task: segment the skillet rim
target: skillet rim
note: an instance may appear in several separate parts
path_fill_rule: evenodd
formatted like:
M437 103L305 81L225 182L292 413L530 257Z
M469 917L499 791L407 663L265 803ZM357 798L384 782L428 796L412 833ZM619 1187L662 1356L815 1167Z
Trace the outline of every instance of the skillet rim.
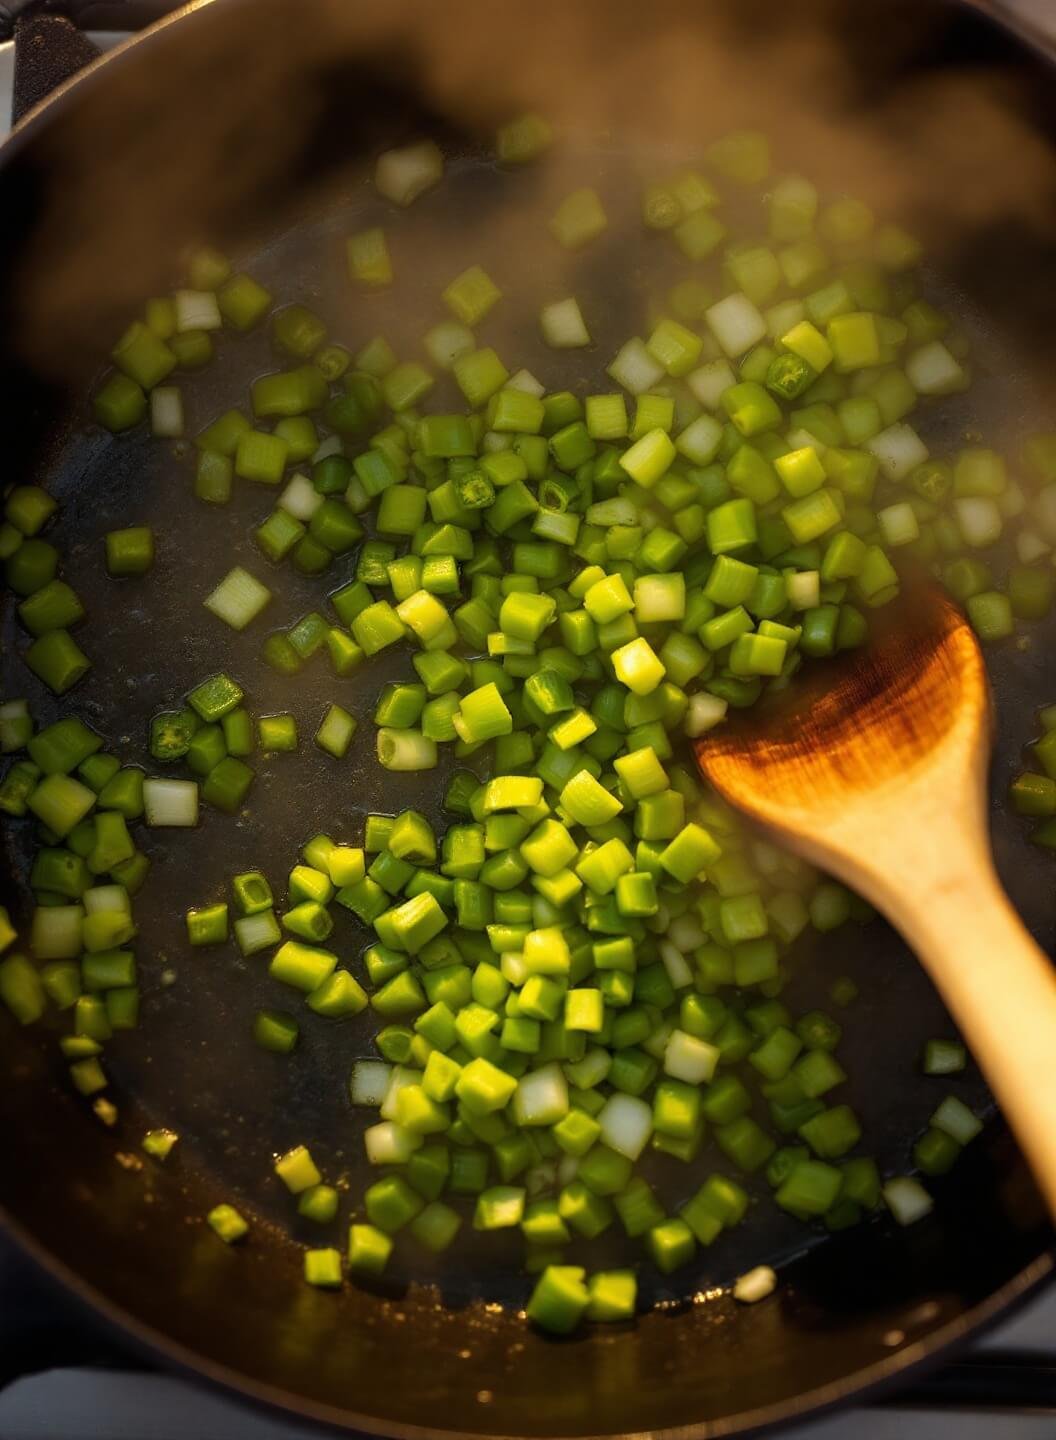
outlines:
M912 1343L905 1344L874 1363L784 1401L732 1417L655 1430L555 1436L547 1440L713 1440L717 1437L750 1435L824 1415L843 1405L880 1398L909 1376L918 1375L968 1338L984 1334L1056 1279L1056 1237L1046 1248L993 1293ZM168 1368L263 1409L282 1412L334 1431L354 1430L392 1440L478 1440L484 1432L387 1422L353 1410L337 1408L255 1379L186 1346L137 1317L85 1280L36 1239L29 1229L0 1203L0 1224L24 1253L82 1308L94 1314L131 1343L131 1349L159 1359ZM132 63L129 56L145 54L171 26L186 21L218 0L191 0L103 53L59 85L20 119L0 145L0 171L54 121L66 96L77 86L94 84L107 67ZM943 8L967 10L1056 71L1056 44L1007 13L995 11L985 0L935 0ZM527 1435L492 1432L493 1440L528 1440ZM254 0L224 0L225 5L249 9Z

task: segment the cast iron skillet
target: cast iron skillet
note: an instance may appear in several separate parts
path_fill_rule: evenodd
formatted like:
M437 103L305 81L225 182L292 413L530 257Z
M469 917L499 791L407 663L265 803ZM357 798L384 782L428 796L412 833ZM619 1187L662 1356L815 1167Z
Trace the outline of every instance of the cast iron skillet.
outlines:
M83 387L124 317L172 278L183 245L207 237L241 248L278 296L315 303L334 319L335 337L357 345L382 325L404 353L434 314L437 289L471 258L507 278L510 313L485 334L558 387L585 383L644 319L654 254L633 221L628 165L646 172L693 155L701 140L749 120L772 128L789 163L907 218L937 258L933 289L959 302L980 354L980 384L930 432L947 446L977 429L1004 443L1045 415L1056 317L1050 275L1056 170L1049 62L974 15L942 3L729 4L432 5L226 0L178 15L58 93L6 145L0 175L0 378L6 479L42 478L61 499L65 572L90 604L82 640L97 666L71 703L130 758L142 757L145 718L222 663L273 708L295 708L305 730L338 687L317 672L284 690L258 662L259 630L221 652L195 601L236 557L258 568L247 533L269 502L247 488L220 514L193 510L187 461L139 436L112 441L86 424ZM225 954L189 957L179 935L185 906L219 896L225 872L251 861L280 878L299 842L321 827L354 835L364 812L426 803L416 777L378 778L367 723L343 769L306 753L293 772L263 765L248 819L208 816L190 845L145 836L156 870L139 906L143 1028L107 1051L121 1123L104 1133L64 1084L53 1041L2 1024L0 1205L12 1233L70 1288L161 1356L264 1401L354 1429L403 1436L449 1433L539 1436L738 1434L857 1396L984 1327L1050 1276L1050 1231L1021 1158L997 1117L937 1193L935 1217L903 1233L880 1222L821 1241L760 1211L674 1285L646 1290L661 1305L637 1323L554 1344L527 1330L512 1311L527 1295L514 1255L462 1247L442 1271L400 1270L383 1286L324 1294L306 1289L269 1156L297 1141L361 1186L359 1128L343 1093L350 1059L369 1052L366 1029L314 1027L292 1065L252 1049L247 1017L278 998L256 964ZM833 935L798 962L794 1003L822 1002L833 975L855 974L863 999L846 1017L851 1093L880 1159L898 1165L937 1097L915 1073L920 1044L949 1025L917 965L882 925ZM377 148L427 130L448 150L450 181L395 231L401 310L351 297L339 276L342 234L383 214L362 179ZM1053 625L992 656L1001 734L993 790L1002 795L1039 704L1053 700ZM569 134L558 174L524 178L520 201L481 157L498 116L533 103L547 108ZM613 210L613 238L565 274L526 218L582 177L598 182ZM1041 942L1052 944L1051 867L1025 843L1019 823L996 808L993 833L1002 876ZM220 365L187 386L193 428L242 394L248 377L275 364L264 335L225 341ZM560 284L580 295L596 323L596 354L556 358L538 348L526 316ZM118 588L100 578L100 535L132 517L155 523L161 548L152 581ZM255 1214L252 1244L228 1251L200 1220L216 1201L233 1196ZM784 1261L779 1292L753 1309L737 1308L721 1288L763 1259ZM24 640L5 617L5 693L28 693L44 719L56 712L13 659ZM172 1164L160 1170L137 1155L142 1129L162 1122L185 1136ZM25 836L7 827L6 900L21 911ZM365 714L384 676L344 682L345 700ZM318 602L318 586L305 585L274 624ZM953 1084L971 1104L986 1104L978 1075ZM338 941L352 955L367 939L350 925Z

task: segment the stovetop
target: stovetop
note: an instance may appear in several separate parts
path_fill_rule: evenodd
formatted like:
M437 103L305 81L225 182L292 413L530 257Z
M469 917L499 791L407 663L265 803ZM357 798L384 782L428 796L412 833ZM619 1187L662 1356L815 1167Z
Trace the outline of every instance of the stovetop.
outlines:
M197 1382L157 1372L65 1296L0 1235L0 1440L319 1440L319 1431L249 1407ZM1053 1440L1056 1435L1056 1291L1053 1287L975 1345L967 1365L947 1367L942 1380L872 1408L843 1411L784 1433L792 1440L905 1440ZM1035 30L1056 34L1056 0L1000 0L999 6ZM14 45L0 42L0 140L8 129L13 94ZM125 38L123 31L89 31L91 43L104 50ZM50 1369L33 1372L40 1353L47 1353ZM145 0L155 14L169 6ZM950 1408L936 1408L946 1394Z

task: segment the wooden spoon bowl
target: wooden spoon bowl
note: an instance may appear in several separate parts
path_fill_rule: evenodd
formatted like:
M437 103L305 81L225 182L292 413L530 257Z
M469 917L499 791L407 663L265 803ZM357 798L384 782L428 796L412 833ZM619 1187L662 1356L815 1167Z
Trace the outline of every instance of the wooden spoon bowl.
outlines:
M1056 1215L1056 974L1013 910L992 867L985 790L994 720L985 665L974 634L957 608L931 586L910 588L905 597L882 613L870 646L823 667L758 714L696 741L698 767L721 795L789 848L835 875L873 903L907 939L931 975L999 1100Z

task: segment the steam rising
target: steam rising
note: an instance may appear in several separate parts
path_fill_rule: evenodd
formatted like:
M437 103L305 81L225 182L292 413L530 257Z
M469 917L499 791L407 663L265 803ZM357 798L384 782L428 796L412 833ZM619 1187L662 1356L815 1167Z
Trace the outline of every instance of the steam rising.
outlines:
M479 154L500 120L521 109L540 109L566 133L566 154L622 152L627 182L622 196L610 186L604 197L611 210L638 204L632 174L691 159L715 135L748 123L773 134L778 168L803 170L830 192L854 191L919 234L939 264L1031 339L1053 334L1056 303L1040 269L1053 245L1056 159L1029 85L999 54L961 55L951 64L943 52L960 22L949 7L899 3L864 7L851 0L805 0L788 7L745 0L662 0L647 9L626 0L537 0L529 7L484 0L389 0L385 5L331 0L227 0L206 5L116 60L34 136L25 161L43 163L32 243L19 271L19 342L33 364L52 374L85 365L144 296L171 282L180 248L199 239L248 240L361 187L379 147L426 131L446 135L449 150ZM493 208L486 217L528 272L559 262L540 227L527 244L524 217ZM561 193L561 150L539 186ZM471 260L474 217L465 217L466 253Z

